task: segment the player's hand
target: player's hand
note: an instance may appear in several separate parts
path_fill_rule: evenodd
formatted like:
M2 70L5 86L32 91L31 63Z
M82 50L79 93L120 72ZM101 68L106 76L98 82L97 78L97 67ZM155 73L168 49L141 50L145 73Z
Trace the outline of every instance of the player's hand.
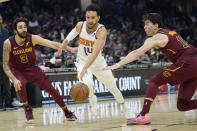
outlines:
M65 47L65 46L63 43L62 46L61 44L58 50L58 55L59 57L62 53L62 51Z
M22 86L21 82L17 79L16 78L13 82L16 92L17 91L21 90L21 86Z
M111 66L108 66L104 67L104 70L112 70L116 69L120 67L120 64L117 63Z
M81 73L80 74L80 80L83 81L83 78L86 73L87 73L87 69L85 68L83 68Z
M71 52L75 54L77 54L78 50L78 47L73 47L72 49L71 47Z

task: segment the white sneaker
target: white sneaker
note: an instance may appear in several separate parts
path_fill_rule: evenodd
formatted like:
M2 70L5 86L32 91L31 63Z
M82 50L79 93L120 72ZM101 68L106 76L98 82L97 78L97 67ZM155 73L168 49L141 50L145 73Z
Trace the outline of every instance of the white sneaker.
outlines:
M125 104L120 104L120 110L123 115L124 113L125 118L128 120L132 118L135 118L135 113L134 113L128 108L127 108Z
M89 99L90 107L90 111L93 116L97 116L98 114L97 107L98 109L97 99L96 95L94 95L90 98Z
M23 104L16 100L17 101L13 101L12 104L12 105L16 107L20 107L24 105Z

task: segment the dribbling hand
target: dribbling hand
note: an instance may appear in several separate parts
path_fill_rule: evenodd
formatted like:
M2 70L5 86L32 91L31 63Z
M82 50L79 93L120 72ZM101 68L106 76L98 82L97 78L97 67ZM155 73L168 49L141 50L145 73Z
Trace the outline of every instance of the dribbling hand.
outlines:
M15 90L17 91L21 90L21 86L22 86L21 82L17 79L16 78L13 82Z
M78 47L73 47L72 49L71 47L71 51L73 54L77 54L78 51Z

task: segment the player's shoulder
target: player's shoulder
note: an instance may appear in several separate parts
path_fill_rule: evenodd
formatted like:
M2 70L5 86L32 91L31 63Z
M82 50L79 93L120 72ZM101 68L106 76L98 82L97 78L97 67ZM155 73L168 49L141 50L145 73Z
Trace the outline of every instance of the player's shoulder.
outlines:
M11 47L10 39L9 38L5 40L4 43L4 47Z
M79 21L76 25L76 27L80 27L81 29L82 24L83 26L84 21Z
M107 30L103 24L99 24L100 26L98 28L97 33L107 33Z
M168 39L168 35L167 35L163 33L159 33L155 34L153 37L152 35L152 39L159 40L164 39Z
M84 21L80 21L76 24L76 28L77 32L79 32L80 33L83 25L84 23Z

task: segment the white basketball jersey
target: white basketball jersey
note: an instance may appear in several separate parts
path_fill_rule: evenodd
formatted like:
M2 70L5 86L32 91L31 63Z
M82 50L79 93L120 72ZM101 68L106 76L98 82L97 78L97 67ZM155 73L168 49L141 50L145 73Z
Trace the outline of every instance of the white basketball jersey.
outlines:
M79 36L80 42L78 48L77 58L79 63L83 62L81 63L85 64L86 63L94 50L93 44L94 45L95 43L94 42L96 35L97 31L103 26L105 25L99 24L97 28L93 33L89 34L87 32L86 27L86 23L88 22L84 21L83 26L82 24L81 32ZM106 66L106 63L104 58L101 53L101 50L99 54L97 57L94 62L91 66L91 67L95 67L102 66L101 69L104 66Z

